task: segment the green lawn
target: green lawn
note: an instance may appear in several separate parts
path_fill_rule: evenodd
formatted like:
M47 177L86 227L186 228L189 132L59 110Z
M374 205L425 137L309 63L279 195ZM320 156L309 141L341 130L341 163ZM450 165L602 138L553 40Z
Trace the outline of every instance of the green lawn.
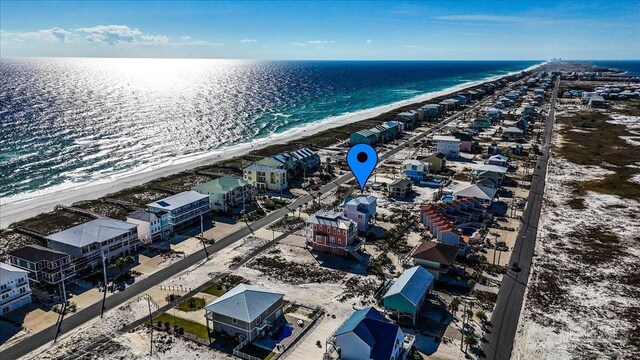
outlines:
M205 325L188 320L184 319L165 313L156 317L153 321L155 326L159 320L163 324L168 321L172 329L175 323L179 327L183 327L184 331L190 333L203 339L208 340L209 338L207 329Z
M178 305L178 309L185 312L196 311L201 309L205 307L206 304L204 299L202 298L194 297L184 301Z
M226 291L220 284L216 283L201 292L205 293L219 297L223 295Z
M250 343L239 350L242 352L260 359L269 360L276 354L273 352L265 349L261 347L256 346Z

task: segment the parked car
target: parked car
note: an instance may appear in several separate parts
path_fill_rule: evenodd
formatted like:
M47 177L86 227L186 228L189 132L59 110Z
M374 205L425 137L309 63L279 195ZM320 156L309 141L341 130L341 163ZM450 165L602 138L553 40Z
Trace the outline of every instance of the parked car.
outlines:
M519 266L518 262L513 262L511 266L511 269L515 272L519 272L521 270Z

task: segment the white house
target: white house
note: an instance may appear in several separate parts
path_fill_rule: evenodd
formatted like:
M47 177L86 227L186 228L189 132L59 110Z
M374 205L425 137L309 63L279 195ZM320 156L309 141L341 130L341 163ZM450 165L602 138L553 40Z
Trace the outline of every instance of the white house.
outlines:
M489 165L494 165L502 167L507 167L508 165L508 157L500 154L497 154L490 157L489 158L486 162Z
M453 192L453 197L456 199L470 198L474 198L479 200L485 205L490 205L495 197L497 191L495 188L478 184L472 184L458 189Z
M344 215L357 223L358 231L365 232L369 230L370 222L375 215L377 210L377 198L374 196L363 196L346 201L342 206L344 210Z
M190 190L173 195L149 204L147 204L147 211L154 213L168 213L168 227L172 230L200 218L201 215L208 213L211 209L208 195L201 194L196 191Z
M457 158L459 155L461 147L461 140L453 136L437 135L433 137L433 150L436 152L444 153L447 158Z
M490 107L486 109L485 108L485 112L488 117L492 119L497 120L501 118L502 112L502 111L494 107Z
M107 261L123 255L129 255L136 251L139 244L137 229L137 225L119 220L107 218L98 218L65 230L46 236L47 247L70 255L73 262L76 263L78 271L85 266L95 266L102 261L101 257L103 252Z
M31 303L31 291L28 278L29 272L14 266L0 262L0 315L3 315L23 306Z
M246 180L228 176L224 176L217 179L197 185L192 189L200 193L209 195L210 203L213 211L229 212L235 207L243 204L243 202L250 202L254 195L254 187Z
M154 213L143 210L140 210L127 214L127 222L137 225L139 241L144 244L151 244L153 241L164 240L168 237L169 232L168 219L168 212L159 211Z
M392 323L373 307L366 307L355 312L327 339L325 359L364 360L377 359L400 360L406 359L415 340L415 335L405 334L399 326Z

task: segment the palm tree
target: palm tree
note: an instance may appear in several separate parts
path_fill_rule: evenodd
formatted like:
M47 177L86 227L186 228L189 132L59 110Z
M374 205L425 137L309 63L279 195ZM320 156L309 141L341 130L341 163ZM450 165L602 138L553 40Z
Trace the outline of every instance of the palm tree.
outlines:
M466 347L465 352L468 351L469 346L473 346L472 347L478 344L478 338L474 333L470 332L465 335L465 339Z
M476 317L482 322L486 322L487 320L487 316L484 310L478 310L480 311L476 312Z
M456 314L458 310L460 305L460 301L458 298L454 298L448 306L448 310L450 310L454 315Z

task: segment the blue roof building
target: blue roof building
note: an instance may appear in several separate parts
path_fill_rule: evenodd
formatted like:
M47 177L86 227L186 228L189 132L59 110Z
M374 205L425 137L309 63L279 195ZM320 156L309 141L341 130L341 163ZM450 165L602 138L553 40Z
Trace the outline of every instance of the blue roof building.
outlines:
M415 339L413 335L405 334L400 327L390 322L378 311L371 307L366 307L353 313L333 334L327 341L326 352L327 358L332 359L354 360L387 359L395 360L405 359Z
M373 146L378 140L377 135L367 129L365 129L351 134L350 139L350 145L352 146L358 144L362 144L360 143L367 144Z
M396 313L399 320L401 316L410 317L414 325L418 314L427 295L433 286L434 276L425 269L418 265L403 272L401 276L397 278L384 296L384 303L385 311Z

